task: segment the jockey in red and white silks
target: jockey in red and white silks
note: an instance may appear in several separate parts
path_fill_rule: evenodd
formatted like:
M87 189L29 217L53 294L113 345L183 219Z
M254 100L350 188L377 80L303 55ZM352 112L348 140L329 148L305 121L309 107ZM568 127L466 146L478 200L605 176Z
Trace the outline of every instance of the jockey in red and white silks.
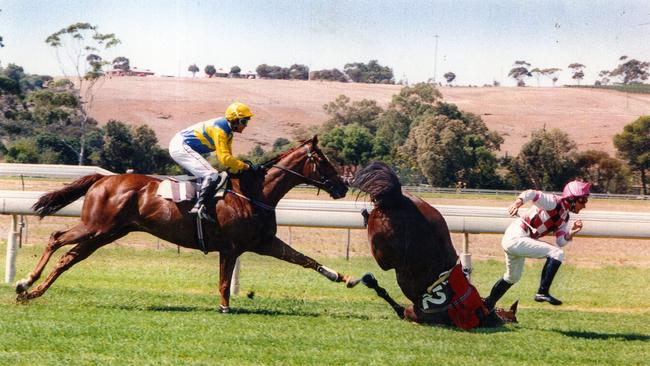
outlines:
M572 181L565 186L562 196L558 196L534 190L529 190L522 192L508 209L510 216L517 216L519 207L528 202L532 202L533 206L523 215L510 224L505 233L501 243L505 253L506 267L505 275L494 286L490 295L486 300L486 307L493 308L497 301L512 285L520 280L523 270L525 258L547 258L542 274L539 290L535 297L535 301L544 301L559 306L562 302L549 294L549 289L555 275L565 257L563 248L581 230L583 225L581 220L576 220L569 226L570 213L577 213L585 207L590 191L590 184L579 181ZM552 233L555 237L555 246L538 239Z

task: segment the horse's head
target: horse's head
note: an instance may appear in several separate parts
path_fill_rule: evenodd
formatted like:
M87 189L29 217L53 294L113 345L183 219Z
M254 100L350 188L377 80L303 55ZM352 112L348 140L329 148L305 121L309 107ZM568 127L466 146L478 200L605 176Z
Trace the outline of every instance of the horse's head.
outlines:
M281 156L278 160L274 160L264 164L266 165L272 163L274 167L281 169L301 178L302 182L309 184L326 191L335 199L342 198L347 194L348 187L340 176L335 168L317 145L318 141L317 136L312 137L314 138L302 142L302 144L294 148Z

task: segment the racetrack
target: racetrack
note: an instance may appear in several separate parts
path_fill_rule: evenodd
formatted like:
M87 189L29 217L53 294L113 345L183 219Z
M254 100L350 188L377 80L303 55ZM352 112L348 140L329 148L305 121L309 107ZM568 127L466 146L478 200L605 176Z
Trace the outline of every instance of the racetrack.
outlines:
M415 325L398 319L384 302L363 286L347 290L343 285L330 282L314 272L270 258L244 254L241 276L242 295L231 300L234 313L224 315L215 311L218 303L218 254L205 255L197 251L176 253L174 248L160 250L113 246L104 248L63 275L45 296L25 305L15 305L13 287L0 285L0 328L4 337L0 345L0 364L20 365L100 364L105 365L177 364L190 365L252 365L267 364L300 365L384 364L399 365L429 364L464 365L479 363L492 365L595 364L644 365L650 357L647 294L650 290L650 269L621 266L592 269L568 265L562 268L554 285L554 293L567 303L560 308L532 301L541 267L540 263L528 263L523 279L503 298L503 305L520 298L519 324L497 329L468 331ZM357 275L373 270L382 285L399 301L405 301L397 288L393 272L382 272L370 257L357 257L349 261L316 254L317 259L340 271ZM474 283L484 293L503 270L502 261L481 261L476 264ZM19 256L18 275L23 276L34 264L41 247L23 248ZM254 292L252 299L243 294Z

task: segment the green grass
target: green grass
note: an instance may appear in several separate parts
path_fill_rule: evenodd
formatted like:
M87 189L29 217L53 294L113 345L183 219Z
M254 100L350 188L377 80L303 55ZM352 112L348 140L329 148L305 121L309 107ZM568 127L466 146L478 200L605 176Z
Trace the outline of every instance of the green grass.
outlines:
M541 261L528 262L523 279L504 298L504 304L520 298L519 324L491 330L462 331L448 328L415 325L398 319L387 305L362 285L352 290L328 281L314 272L270 258L247 254L243 256L241 278L242 294L231 301L234 313L222 315L215 311L218 303L218 255L183 251L109 247L103 249L62 276L44 296L25 305L16 305L12 286L0 285L0 365L58 365L73 364L94 365L239 365L268 364L283 365L340 364L415 365L427 364L464 365L480 363L488 365L607 364L633 365L650 364L650 317L647 304L650 291L650 269L626 267L586 268L562 267L553 292L567 303L560 308L531 301L538 281ZM337 258L316 258L342 272L358 275L370 270L398 301L405 301L396 285L393 272L382 272L371 258L354 258L350 262ZM504 269L502 261L483 261L475 264L474 282L484 294ZM18 255L18 278L24 276L36 263L42 247L26 247ZM250 291L256 292L253 300L243 295Z
M650 84L626 84L628 85L620 84L615 85L602 85L598 86L594 85L568 85L565 87L580 88L586 88L599 89L614 90L622 92L636 93L643 94L650 94Z

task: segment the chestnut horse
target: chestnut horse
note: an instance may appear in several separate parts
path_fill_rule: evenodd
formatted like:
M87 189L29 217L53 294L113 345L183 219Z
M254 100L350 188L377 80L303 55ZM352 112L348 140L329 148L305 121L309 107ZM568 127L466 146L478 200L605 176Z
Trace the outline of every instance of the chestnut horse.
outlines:
M132 231L143 231L186 248L201 249L196 240L196 217L188 212L194 203L188 202L175 203L155 195L161 180L153 177L135 174L125 174L109 176L96 174L83 177L63 188L43 195L33 207L41 218L59 210L80 197L85 195L80 222L69 230L54 232L34 270L16 285L17 299L23 301L41 296L61 274L99 249ZM350 286L357 283L295 250L276 236L277 226L274 208L283 196L296 185L306 183L326 191L335 199L345 197L347 186L317 145L317 136L265 163L260 171L233 175L231 181L232 188L216 204L216 224L204 224L205 231L204 238L206 251L218 251L220 262L220 311L229 312L230 288L231 278L237 258L244 252L248 251L273 257L314 270L335 282L344 282ZM62 256L47 278L32 291L28 291L29 287L37 281L52 254L61 247L70 244L76 245Z
M458 263L458 256L453 246L449 231L445 220L439 211L418 197L402 192L399 179L390 167L380 162L373 162L359 171L356 175L352 185L369 195L375 207L370 213L364 210L363 214L367 224L368 236L372 254L381 269L386 271L394 268L398 284L403 293L413 304L404 307L393 300L379 284L371 273L366 274L361 280L366 286L375 289L378 295L388 302L400 318L406 318L415 322L454 325L465 328L499 326L505 321L515 321L516 303L509 313L501 309L497 312L487 312L477 291L466 279Z

